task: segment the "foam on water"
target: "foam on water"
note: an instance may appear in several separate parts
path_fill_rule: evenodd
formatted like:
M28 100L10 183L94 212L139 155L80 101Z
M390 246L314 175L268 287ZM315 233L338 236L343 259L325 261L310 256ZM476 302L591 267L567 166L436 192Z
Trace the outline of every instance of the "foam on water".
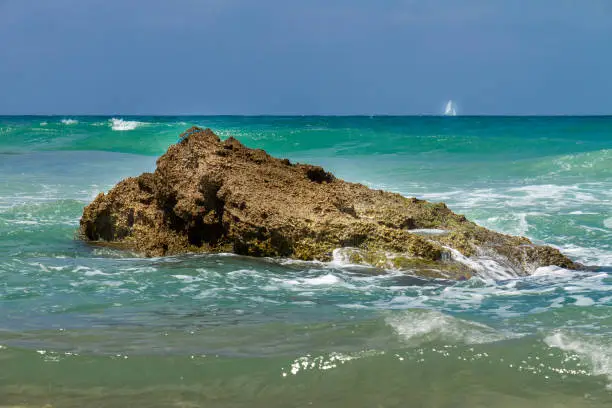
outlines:
M335 284L340 282L341 280L340 278L332 274L328 274L321 276L312 278L308 278L301 280L292 280L287 283L291 283L307 285L316 285L314 286L323 285L330 285Z
M576 273L567 269L556 266L546 266L544 267L540 267L535 270L532 276L553 276L569 278L573 277Z
M444 201L455 211L464 214L487 228L510 234L527 236L537 243L551 244L579 262L589 265L610 266L612 251L612 232L609 227L609 209L605 203L612 201L612 183L590 182L566 185L548 184L531 184L519 187L502 185L495 188L478 188L459 191L431 192L420 195L424 198L435 201Z
M413 346L436 341L446 342L452 344L460 343L471 344L491 343L509 338L509 335L503 334L492 328L480 323L456 318L436 311L424 310L409 310L397 315L392 316L385 319L386 323L391 326L400 337L406 342Z
M544 214L552 210L572 209L572 211L583 211L585 203L601 203L602 198L612 198L612 192L606 191L604 185L600 183L583 183L570 185L536 184L517 187L513 186L502 186L495 188L477 188L469 190L434 192L425 193L418 195L426 199L456 203L461 208L477 207L484 208L491 206L501 206L519 209L524 208L542 208L542 210L533 214Z
M612 267L612 248L609 246L601 248L593 247L585 247L573 244L566 244L559 247L562 252L573 259L575 259L587 265L597 265L601 266Z
M79 123L79 121L74 119L62 119L61 122L62 124L67 125L74 125ZM45 124L47 123L45 122L44 122Z
M337 248L332 251L332 263L341 267L344 266L349 266L353 264L350 261L350 252L345 248Z
M353 253L358 250L357 248L347 247L342 248L337 248L332 251L332 260L326 263L314 262L317 264L325 265L328 267L350 268L361 269L366 269L371 267L363 264L355 264L351 262L350 258Z
M572 298L576 300L575 301L574 305L579 306L584 306L586 307L594 305L596 302L592 299L586 296L580 295L576 295L578 296L572 296Z
M113 118L109 120L112 130L117 131L128 131L133 130L140 126L144 124L143 122L135 121L129 121L118 118Z
M503 264L503 260L496 254L487 254L483 252L477 256L471 257L466 257L458 251L449 247L444 247L448 252L452 260L465 265L475 272L480 277L485 279L500 280L512 278L518 276L517 272L513 269ZM352 253L359 250L355 248L345 247L347 248L338 248L333 251L333 260L326 265L332 267L358 269L370 269L370 266L359 264L353 264L350 260ZM413 230L424 235L440 235L448 232L444 230L430 229L422 229L420 230ZM389 269L386 273L393 273Z
M451 258L455 261L463 264L467 266L471 269L477 272L479 277L487 279L500 280L516 277L517 273L512 269L503 265L493 257L482 255L469 258L465 256L455 249L449 247L445 247L451 255Z
M608 386L612 391L612 342L608 339L599 338L596 336L586 336L559 330L549 335L544 339L545 343L551 347L557 348L569 353L569 358L574 353L590 367L592 374L606 376L610 382Z

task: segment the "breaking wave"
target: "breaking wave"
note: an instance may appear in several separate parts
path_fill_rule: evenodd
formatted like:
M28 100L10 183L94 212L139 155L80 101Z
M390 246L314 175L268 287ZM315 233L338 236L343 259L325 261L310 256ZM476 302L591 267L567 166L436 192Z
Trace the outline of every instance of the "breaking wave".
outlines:
M489 343L503 340L514 336L502 333L486 325L477 322L464 320L447 315L437 311L427 310L408 310L399 314L387 318L386 323L393 328L396 333L406 342L414 346L430 342L447 342L451 344L461 343L468 344L476 344Z
M112 130L117 131L128 131L133 130L140 126L144 124L143 122L135 121L129 121L118 118L113 118L109 120Z
M597 338L597 337L572 334L564 331L557 331L544 339L545 343L551 347L560 349L568 353L568 358L573 358L572 353L588 365L594 375L603 375L607 377L609 381L608 388L612 390L612 342Z

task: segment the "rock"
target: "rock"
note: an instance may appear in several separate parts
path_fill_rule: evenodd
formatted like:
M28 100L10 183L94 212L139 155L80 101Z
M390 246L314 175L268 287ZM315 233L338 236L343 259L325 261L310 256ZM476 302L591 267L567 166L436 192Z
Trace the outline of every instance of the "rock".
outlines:
M222 142L210 129L204 130L194 127L183 134L181 140L158 159L155 172L125 179L106 194L101 193L84 210L80 223L80 234L85 240L118 245L152 257L190 252L226 252L259 257L287 257L305 260L331 261L336 248L347 248L341 256L354 263L364 263L383 268L405 269L420 275L461 279L470 276L475 271L465 263L458 263L450 247L466 257L490 254L519 275L529 274L539 266L554 265L570 268L580 267L551 247L533 245L527 238L508 236L485 229L448 209L444 203L436 204L343 181L320 167L273 158L262 150L248 148L232 137ZM437 233L424 234L429 229Z

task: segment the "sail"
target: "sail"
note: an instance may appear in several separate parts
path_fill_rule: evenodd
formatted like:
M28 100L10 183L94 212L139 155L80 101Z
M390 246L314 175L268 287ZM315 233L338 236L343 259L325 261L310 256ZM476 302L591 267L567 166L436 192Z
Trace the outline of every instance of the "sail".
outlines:
M456 116L456 110L454 102L451 100L449 100L446 105L444 115L449 116Z

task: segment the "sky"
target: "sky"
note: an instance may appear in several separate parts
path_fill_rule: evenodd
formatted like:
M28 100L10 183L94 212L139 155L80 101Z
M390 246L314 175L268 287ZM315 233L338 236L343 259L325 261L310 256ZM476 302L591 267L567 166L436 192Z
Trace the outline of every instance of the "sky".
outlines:
M290 114L384 114L401 115L440 114L447 99L455 100L460 114L519 115L575 114L612 114L612 0L595 0L241 0L0 0L0 114Z

